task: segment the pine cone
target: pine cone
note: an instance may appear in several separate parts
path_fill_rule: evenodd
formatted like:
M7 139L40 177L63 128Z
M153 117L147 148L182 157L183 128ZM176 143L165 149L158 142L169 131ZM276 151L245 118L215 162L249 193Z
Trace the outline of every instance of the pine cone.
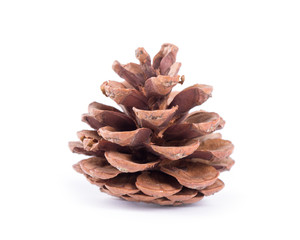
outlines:
M171 44L163 44L160 51L155 56L152 63L149 55L144 48L138 48L135 53L140 64L130 63L123 65L116 60L113 64L113 69L125 82L108 81L104 82L101 87L102 92L119 104L123 111L110 106L95 102L91 103L88 108L88 113L82 116L82 120L95 130L84 130L77 133L80 142L69 142L72 152L92 156L74 165L74 169L85 176L89 182L99 187L101 191L130 201L150 202L162 205L177 205L197 202L205 196L211 195L219 191L224 187L224 183L218 178L220 172L230 169L234 163L230 156L233 150L233 145L230 141L221 139L221 134L213 132L224 127L225 121L216 113L201 110L189 113L190 109L203 103L211 96L212 86L197 84L187 88L180 92L172 92L172 88L178 83L183 84L184 76L177 75L182 63L176 62L178 48Z

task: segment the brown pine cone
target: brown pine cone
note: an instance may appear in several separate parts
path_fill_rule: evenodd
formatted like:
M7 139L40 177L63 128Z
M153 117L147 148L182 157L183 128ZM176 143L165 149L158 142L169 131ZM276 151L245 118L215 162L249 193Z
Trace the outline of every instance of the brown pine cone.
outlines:
M82 115L82 120L95 130L84 130L77 133L80 142L69 142L72 152L92 156L83 160L73 166L76 171L86 176L89 182L99 187L101 191L130 201L150 202L162 205L178 205L196 202L219 191L224 187L224 183L219 179L219 173L225 170L229 170L235 162L230 157L234 147L230 141L221 139L221 134L213 132L224 127L225 122L217 113L202 111L202 110L189 113L190 109L203 103L211 96L212 86L197 84L187 88L180 92L172 92L172 88L178 83L183 84L184 76L177 75L182 63L176 62L178 48L171 44L163 44L160 50L151 63L150 55L142 48L136 49L136 56L141 64L131 63L123 65L116 61L113 64L113 69L125 82L107 81L102 84L101 89L104 94L114 100L122 108L123 112L113 107L94 102L89 105L87 114Z

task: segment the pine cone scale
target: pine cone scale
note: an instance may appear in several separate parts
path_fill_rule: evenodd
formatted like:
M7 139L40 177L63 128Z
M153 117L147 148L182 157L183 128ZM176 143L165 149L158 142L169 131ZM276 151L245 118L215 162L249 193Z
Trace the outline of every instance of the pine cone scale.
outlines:
M147 170L155 167L159 162L159 160L154 161L145 163L140 163L143 161L135 162L131 154L127 154L116 152L105 152L105 156L108 162L117 169L122 172L135 172Z
M108 127L103 127L101 128L96 132L106 140L119 145L124 146L136 147L137 146L142 145L149 142L152 132L150 129L146 128L139 128L135 130L131 131L116 131L114 128L106 126Z
M151 171L153 172L144 172L137 177L136 185L141 191L147 195L158 197L165 197L173 195L180 191L182 187L176 180L176 179L168 175L161 172L155 171Z
M152 144L148 145L152 152L170 160L177 160L185 157L188 156L194 152L198 147L200 143L196 139L196 141L193 140L191 141L178 146L161 146Z
M170 175L176 178L180 184L186 187L193 189L202 189L213 184L217 180L219 173L214 167L203 164L198 162L194 162L186 160L179 160L171 162L167 165L161 166L160 170L165 173Z

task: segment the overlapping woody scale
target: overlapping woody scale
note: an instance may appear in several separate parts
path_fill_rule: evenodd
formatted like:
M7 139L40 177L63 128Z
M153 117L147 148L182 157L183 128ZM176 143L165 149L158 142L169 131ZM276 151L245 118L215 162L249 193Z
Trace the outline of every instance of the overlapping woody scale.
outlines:
M87 114L82 115L82 121L88 124L93 130L83 130L77 133L80 142L69 142L70 149L75 153L84 154L90 157L81 161L73 166L76 171L86 176L89 182L99 187L101 191L124 199L129 201L148 202L164 205L178 205L196 202L219 191L224 187L224 183L218 178L220 173L231 168L235 161L230 158L234 146L230 141L221 139L221 133L213 133L224 127L225 122L217 113L200 110L190 113L190 109L203 103L211 96L212 86L197 84L187 88L180 92L172 92L172 88L179 83L183 84L184 76L177 75L182 63L176 62L178 48L171 44L163 44L160 50L151 63L150 55L142 48L136 49L136 56L141 64L131 63L123 65L116 61L113 64L113 69L125 82L107 81L102 84L101 89L104 94L112 99L121 107L123 111L103 104L94 102L89 105Z

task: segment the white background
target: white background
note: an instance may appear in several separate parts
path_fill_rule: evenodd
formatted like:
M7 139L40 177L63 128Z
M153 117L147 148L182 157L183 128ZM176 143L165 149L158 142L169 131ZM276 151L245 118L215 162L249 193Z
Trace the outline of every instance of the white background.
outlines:
M299 166L299 137L300 25L300 1L265 1L261 0L243 1L153 1L14 1L0 1L0 58L1 150L0 199L1 239L213 239L299 239ZM111 100L102 95L99 88L104 80L120 80L110 67L115 59L123 63L135 61L134 50L142 46L153 56L164 42L170 42L179 46L178 61L184 63L180 72L186 76L184 87L197 83L214 85L213 97L200 108L218 112L227 122L223 134L224 138L232 141L235 145L234 157L236 164L232 170L220 175L226 186L222 191L195 204L181 207L161 207L122 201L102 193L73 170L71 166L84 157L72 154L67 147L68 140L77 140L75 132L88 127L80 121L81 114L86 112L88 103L95 101L113 104Z

